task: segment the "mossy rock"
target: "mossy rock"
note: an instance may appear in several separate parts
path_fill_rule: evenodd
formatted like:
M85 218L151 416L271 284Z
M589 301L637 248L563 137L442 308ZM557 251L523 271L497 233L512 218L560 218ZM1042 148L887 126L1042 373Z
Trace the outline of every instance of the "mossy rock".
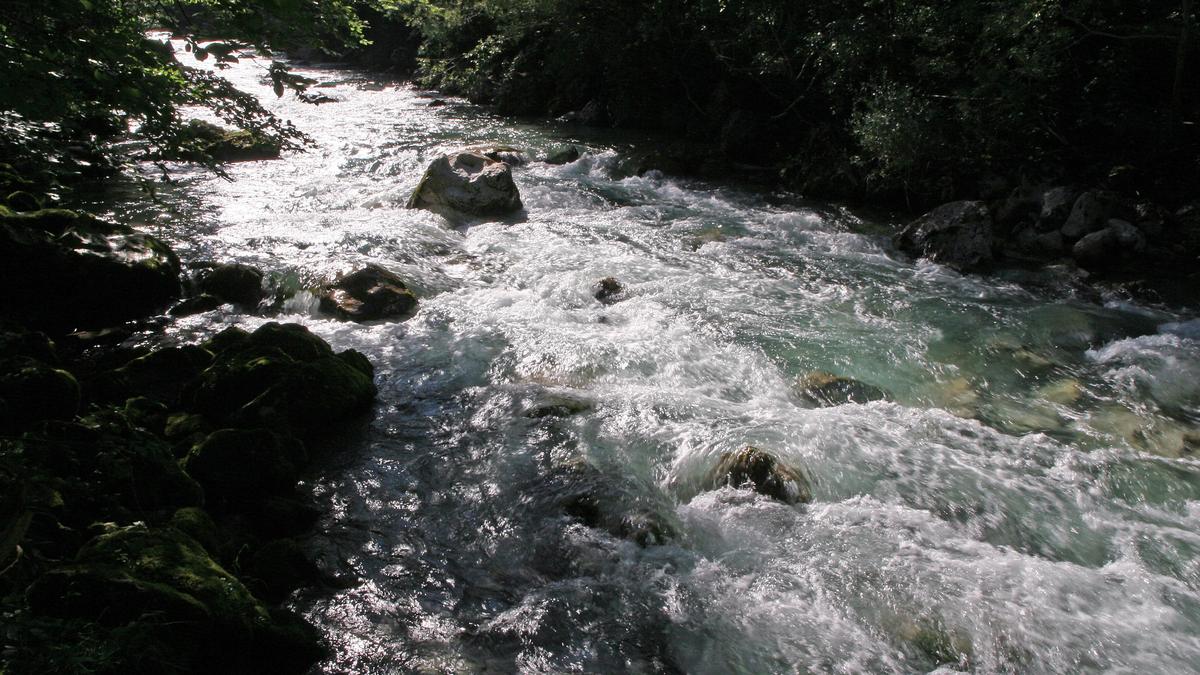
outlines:
M245 346L250 336L250 333L236 326L232 326L219 332L200 345L214 354L220 354L228 350L241 348Z
M96 382L98 394L106 400L121 400L133 396L143 396L170 405L176 405L180 402L182 390L192 380L199 376L213 361L214 355L204 348L192 344L178 347L166 347L134 359L117 369L103 375Z
M183 507L174 513L169 522L170 526L189 536L202 546L214 559L220 559L220 552L221 534L216 524L212 518L204 509L197 507Z
M748 487L759 493L788 504L809 502L812 498L811 484L806 475L797 468L788 466L772 455L752 446L748 446L737 452L723 454L718 464L710 473L705 482L710 489L725 486L737 488Z
M319 585L322 580L322 573L293 539L278 539L266 543L253 554L245 567L243 575L248 586L254 589L257 595L271 602L282 602L293 590Z
M48 481L48 488L58 493L61 504L56 510L57 517L67 526L81 528L98 521L125 523L156 518L182 507L200 505L203 498L201 487L180 468L169 445L148 432L135 428L119 412L106 411L75 422L47 422L21 438L30 466Z
M181 148L168 154L167 159L202 162L210 160L221 162L244 161L279 158L281 149L281 145L261 134L246 130L230 130L202 120L190 120L181 132Z
M215 432L193 448L184 461L184 466L188 473L203 486L208 504L218 510L241 510L267 496L289 495L293 492L302 468L307 461L307 454L301 441L266 430L223 429Z
M11 357L0 359L0 399L3 403L4 414L0 418L0 431L6 430L13 431L29 427L38 422L48 420L68 420L74 417L79 407L81 391L78 381L70 373L29 357Z
M148 431L157 436L162 436L170 413L168 407L159 401L144 397L135 397L126 400L122 412L125 419L134 427Z
M341 421L369 407L376 393L369 364L361 354L349 351L335 356L329 345L302 326L268 323L246 336L232 335L212 366L201 375L185 397L203 414L213 420L231 426L313 429Z
M116 672L303 672L323 654L314 632L292 617L271 613L239 580L218 564L192 537L171 527L151 528L135 524L97 537L83 547L74 563L49 572L33 584L26 595L33 615L86 622L108 629L100 634L110 647ZM153 650L139 653L147 644Z
M0 216L0 283L5 287L7 312L30 325L58 330L110 326L153 313L164 307L180 293L179 262L169 247L154 237L70 211L48 209L24 214Z

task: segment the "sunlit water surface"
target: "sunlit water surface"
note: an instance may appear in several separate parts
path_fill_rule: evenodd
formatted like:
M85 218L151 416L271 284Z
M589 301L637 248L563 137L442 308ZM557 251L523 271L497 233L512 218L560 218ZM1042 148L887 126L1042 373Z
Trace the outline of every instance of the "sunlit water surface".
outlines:
M305 288L373 261L403 276L421 298L421 311L408 322L359 325L323 318L303 291L272 318L303 323L341 349L358 348L376 364L380 396L370 422L347 438L307 485L326 515L306 544L328 572L359 580L347 588L304 591L291 604L318 625L334 649L324 672L492 671L769 672L1188 672L1200 666L1200 437L1200 324L1184 316L1112 302L1105 306L1078 299L1065 275L1013 273L981 278L902 258L891 249L881 227L834 206L666 176L610 178L624 148L618 139L581 138L572 127L518 124L453 99L442 108L414 88L337 69L302 68L334 102L315 106L271 95L263 63L247 59L226 74L318 142L308 153L229 166L230 180L176 166L181 185L161 192L168 210L135 199L112 208L112 216L147 222L189 260L242 261L268 270L279 287ZM425 166L441 152L476 143L513 144L535 159L563 141L584 141L591 152L565 167L534 161L514 172L528 212L521 221L450 227L440 216L403 207ZM563 468L582 459L597 467L618 495L654 509L678 534L669 545L643 547L574 521L555 500ZM720 455L751 443L812 475L815 501L793 508L744 490L701 491L700 479ZM796 379L816 369L855 378L889 391L890 401L814 408L800 397ZM232 324L252 327L266 320L225 309L172 322L170 338L194 341ZM608 275L626 284L629 298L608 307L592 299L592 283ZM566 400L584 412L563 417L526 415L538 406Z

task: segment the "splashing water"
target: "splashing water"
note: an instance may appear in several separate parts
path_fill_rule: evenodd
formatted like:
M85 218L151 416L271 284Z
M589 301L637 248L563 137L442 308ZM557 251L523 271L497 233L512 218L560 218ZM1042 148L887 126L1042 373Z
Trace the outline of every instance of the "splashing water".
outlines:
M340 348L359 348L377 365L380 398L371 423L340 440L341 450L308 486L327 514L307 545L329 571L358 578L348 589L305 591L291 600L334 646L325 672L469 671L794 672L1079 672L1189 672L1200 664L1200 379L1200 331L1190 318L1128 305L1102 307L1077 300L1055 272L978 278L896 256L880 234L888 223L864 222L845 209L760 192L661 176L611 178L628 140L549 125L522 125L458 101L435 109L417 89L332 68L302 68L335 103L313 106L271 96L263 62L245 58L226 75L319 142L309 153L229 166L231 182L180 166L181 184L162 193L171 213L132 199L110 208L112 217L152 222L185 258L246 262L270 271L280 285L303 289L372 261L399 273L421 297L421 312L407 323L347 324L320 316L305 292L288 301L279 320L302 322ZM437 215L402 208L428 161L444 151L478 143L513 144L535 159L563 141L584 144L589 152L564 167L534 161L514 171L528 212L524 221L451 228ZM744 489L705 490L702 479L722 455L751 443L813 477L813 503L789 507ZM642 546L574 519L561 504L584 482L616 513L635 504L676 533L666 544ZM797 385L812 370L853 378L887 392L886 400L816 408ZM180 341L266 320L220 310L175 321L168 332ZM592 284L610 275L625 285L625 299L609 306L592 299Z

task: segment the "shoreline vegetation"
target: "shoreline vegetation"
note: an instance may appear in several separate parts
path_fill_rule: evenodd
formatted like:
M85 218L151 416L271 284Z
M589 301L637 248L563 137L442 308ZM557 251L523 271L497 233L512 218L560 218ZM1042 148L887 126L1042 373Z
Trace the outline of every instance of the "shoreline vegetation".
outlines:
M10 298L0 313L0 609L6 626L0 672L303 672L324 656L315 630L278 606L296 588L345 584L316 568L296 543L320 518L296 487L329 432L362 423L376 397L372 364L356 350L337 352L302 326L268 321L252 332L230 327L200 344L127 348L130 326L154 331L156 316L193 314L228 303L268 319L277 302L259 269L218 263L184 266L164 241L70 209L72 190L100 185L134 161L180 159L207 164L271 157L309 144L305 135L211 72L187 67L145 33L151 26L166 26L196 59L231 63L243 49L336 57L519 116L663 133L680 139L628 160L628 171L714 177L748 175L811 197L850 200L924 213L895 237L897 249L967 272L1002 264L1068 264L1145 297L1170 304L1195 303L1200 236L1200 140L1193 2L1023 1L1001 6L883 0L849 8L842 3L771 0L625 3L554 0L402 0L384 5L325 0L301 7L226 2L185 3L153 11L116 1L54 0L49 5L18 1L0 11L0 274ZM440 160L413 196L415 207L464 209L436 192L463 175L487 178L467 206L483 214L521 208L504 157L466 151ZM398 277L370 266L320 289L322 311L347 321L404 320L419 302ZM794 502L807 493L802 475L749 447L711 480L745 482ZM268 72L277 95L304 95L308 82L277 63ZM205 105L233 130L185 121L180 108ZM618 295L619 283L605 279L597 299Z

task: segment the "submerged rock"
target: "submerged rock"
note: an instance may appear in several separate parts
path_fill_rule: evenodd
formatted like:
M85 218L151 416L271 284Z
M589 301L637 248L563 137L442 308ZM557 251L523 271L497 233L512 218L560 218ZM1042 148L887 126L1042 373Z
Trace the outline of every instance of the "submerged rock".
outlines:
M367 321L388 319L403 320L411 317L418 310L418 300L398 276L377 265L371 264L365 268L348 275L325 287L320 300L320 310L346 320Z
M759 493L788 504L805 503L812 500L811 486L807 477L798 469L785 465L772 455L752 446L748 446L737 452L723 454L719 462L706 478L705 485L709 490L725 486L737 488L748 487Z
M641 546L661 545L676 537L676 527L662 514L670 512L669 507L650 490L641 488L630 481L606 474L585 460L578 459L558 466L549 475L549 484L537 487L540 494L548 494L565 514L589 527L606 531L616 537L630 540Z
M578 146L572 145L566 145L554 148L549 151L545 159L546 163L554 165L561 165L571 163L577 161L583 155Z
M850 403L864 403L880 400L888 400L888 395L884 390L848 377L837 376L823 371L814 371L799 379L798 386L802 397L809 402L821 406L834 406Z
M985 203L977 201L960 201L942 205L918 219L905 228L895 239L896 246L904 251L962 271L969 271L992 261L993 221Z
M613 277L607 277L598 281L593 287L593 297L604 304L613 304L619 301L625 290L624 286Z
M407 204L408 208L428 209L437 212L447 211L473 216L487 217L508 215L519 211L523 206L508 163L474 152L464 151L440 157L432 162Z

